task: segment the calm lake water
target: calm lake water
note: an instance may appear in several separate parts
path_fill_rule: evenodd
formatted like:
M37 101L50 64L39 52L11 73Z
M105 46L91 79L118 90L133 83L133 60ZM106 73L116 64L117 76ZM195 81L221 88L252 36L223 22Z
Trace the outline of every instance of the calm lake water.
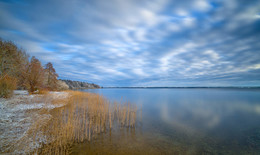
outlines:
M114 128L110 131L98 135L91 141L74 145L72 150L74 154L109 154L113 155L120 154L138 154L142 155L147 154L170 154L244 154L260 154L260 89L200 89L196 88L188 89L129 89L106 88L108 89L101 89L81 90L84 91L97 93L102 95L111 101L127 101L137 105L139 110L138 121L135 128Z

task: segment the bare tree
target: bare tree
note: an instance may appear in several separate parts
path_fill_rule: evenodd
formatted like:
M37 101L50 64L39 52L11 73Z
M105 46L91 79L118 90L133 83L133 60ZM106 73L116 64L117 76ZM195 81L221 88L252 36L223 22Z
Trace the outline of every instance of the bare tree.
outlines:
M24 76L27 88L30 92L33 92L43 87L44 73L44 69L43 69L39 60L33 56L29 64L27 64L26 69L24 73Z
M1 38L0 41L0 78L4 78L7 75L14 77L18 80L18 86L22 85L22 83L24 80L21 75L22 75L22 72L24 72L24 67L27 62L28 64L28 56L25 51L24 51L16 46L13 42L9 41L3 41Z
M47 83L46 81L47 85L46 83L48 89L55 90L57 87L58 80L57 79L58 75L55 70L51 62L48 62L45 66L45 73L47 77Z

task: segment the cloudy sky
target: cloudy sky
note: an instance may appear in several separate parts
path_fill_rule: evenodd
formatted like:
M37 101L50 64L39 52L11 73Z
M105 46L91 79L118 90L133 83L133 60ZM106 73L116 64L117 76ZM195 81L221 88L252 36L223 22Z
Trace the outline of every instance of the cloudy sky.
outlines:
M105 86L260 86L260 0L199 0L195 1L181 0L66 0L0 0L0 37L5 40L12 40L19 46L24 48L31 56L35 56L44 64L52 62L61 79L68 79L92 82Z

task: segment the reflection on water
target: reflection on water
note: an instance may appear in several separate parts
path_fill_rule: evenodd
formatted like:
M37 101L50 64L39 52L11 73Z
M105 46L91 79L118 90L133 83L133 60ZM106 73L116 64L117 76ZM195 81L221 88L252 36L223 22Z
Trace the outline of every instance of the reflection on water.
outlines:
M136 127L131 129L125 128L114 128L110 131L99 135L93 141L74 145L72 150L74 154L260 154L260 90L240 89L97 89L93 90L84 90L101 94L112 101L117 100L125 100L135 103L142 111L142 120Z

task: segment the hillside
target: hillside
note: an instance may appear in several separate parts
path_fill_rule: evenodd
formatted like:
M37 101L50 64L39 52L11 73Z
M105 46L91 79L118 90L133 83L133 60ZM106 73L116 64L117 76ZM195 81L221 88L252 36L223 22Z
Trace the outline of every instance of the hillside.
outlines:
M69 86L69 89L90 89L88 88L92 89L97 88L101 88L99 85L91 83L83 82L79 81L65 80L61 80L64 82Z

